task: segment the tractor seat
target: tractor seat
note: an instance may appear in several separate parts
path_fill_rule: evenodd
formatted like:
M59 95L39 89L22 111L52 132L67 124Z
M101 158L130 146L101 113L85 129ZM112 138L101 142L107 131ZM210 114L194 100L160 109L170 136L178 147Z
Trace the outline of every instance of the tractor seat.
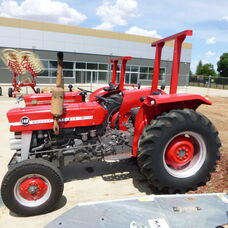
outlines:
M153 95L161 95L162 94L161 91L156 91L151 94Z
M102 90L109 92L115 90L109 87L106 87Z

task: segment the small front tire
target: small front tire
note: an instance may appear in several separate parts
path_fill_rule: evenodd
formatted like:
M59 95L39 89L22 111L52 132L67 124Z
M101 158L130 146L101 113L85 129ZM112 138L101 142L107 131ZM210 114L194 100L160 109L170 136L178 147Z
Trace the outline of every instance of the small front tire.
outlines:
M32 160L26 160L21 162L17 164L11 169L7 172L2 182L1 191L2 200L9 209L13 212L20 215L26 216L30 216L48 212L54 209L62 196L63 190L64 185L62 176L58 168L57 168L51 163L47 161L34 159Z

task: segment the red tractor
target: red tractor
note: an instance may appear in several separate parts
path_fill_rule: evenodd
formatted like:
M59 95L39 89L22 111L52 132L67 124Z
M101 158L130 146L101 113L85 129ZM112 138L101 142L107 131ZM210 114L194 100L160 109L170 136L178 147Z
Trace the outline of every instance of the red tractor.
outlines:
M1 194L3 201L10 210L20 215L33 215L52 211L62 196L64 185L62 175L59 168L73 162L85 162L112 159L120 159L132 157L137 158L139 168L150 184L162 192L175 193L182 193L206 183L210 175L215 169L216 162L220 157L219 149L221 145L216 128L207 118L195 110L202 104L211 105L209 101L199 95L185 94L176 94L182 44L186 37L192 35L192 30L187 30L152 43L156 50L152 87L148 89L123 90L109 97L97 95L97 101L65 103L62 79L63 54L58 52L58 66L56 87L52 93L51 105L38 105L12 109L8 111L7 115L10 125L10 131L15 133L15 137L10 140L10 148L15 152L9 164L9 170L2 181ZM159 71L162 49L165 43L174 39L174 53L169 95L158 88Z

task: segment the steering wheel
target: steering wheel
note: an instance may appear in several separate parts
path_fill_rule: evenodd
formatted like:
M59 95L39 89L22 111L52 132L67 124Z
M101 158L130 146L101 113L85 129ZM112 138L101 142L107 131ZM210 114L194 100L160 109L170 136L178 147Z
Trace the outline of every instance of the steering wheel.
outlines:
M78 87L76 88L82 91L82 92L89 93L94 93L92 91L84 89Z
M114 83L113 85L110 81L109 83L109 86L110 90L115 90L116 89Z

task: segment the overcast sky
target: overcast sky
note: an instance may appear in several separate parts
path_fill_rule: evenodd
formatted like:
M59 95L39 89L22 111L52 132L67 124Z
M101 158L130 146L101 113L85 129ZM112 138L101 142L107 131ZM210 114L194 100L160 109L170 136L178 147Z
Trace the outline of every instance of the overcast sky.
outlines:
M195 71L196 66L200 59L205 63L209 62L215 65L215 69L218 68L216 64L221 54L228 51L228 0L189 0L185 1L181 0L55 0L0 0L0 16L34 20L77 26L141 35L149 36L158 38L167 36L183 30L189 29L193 29L193 37L188 37L186 41L193 43L191 70Z

